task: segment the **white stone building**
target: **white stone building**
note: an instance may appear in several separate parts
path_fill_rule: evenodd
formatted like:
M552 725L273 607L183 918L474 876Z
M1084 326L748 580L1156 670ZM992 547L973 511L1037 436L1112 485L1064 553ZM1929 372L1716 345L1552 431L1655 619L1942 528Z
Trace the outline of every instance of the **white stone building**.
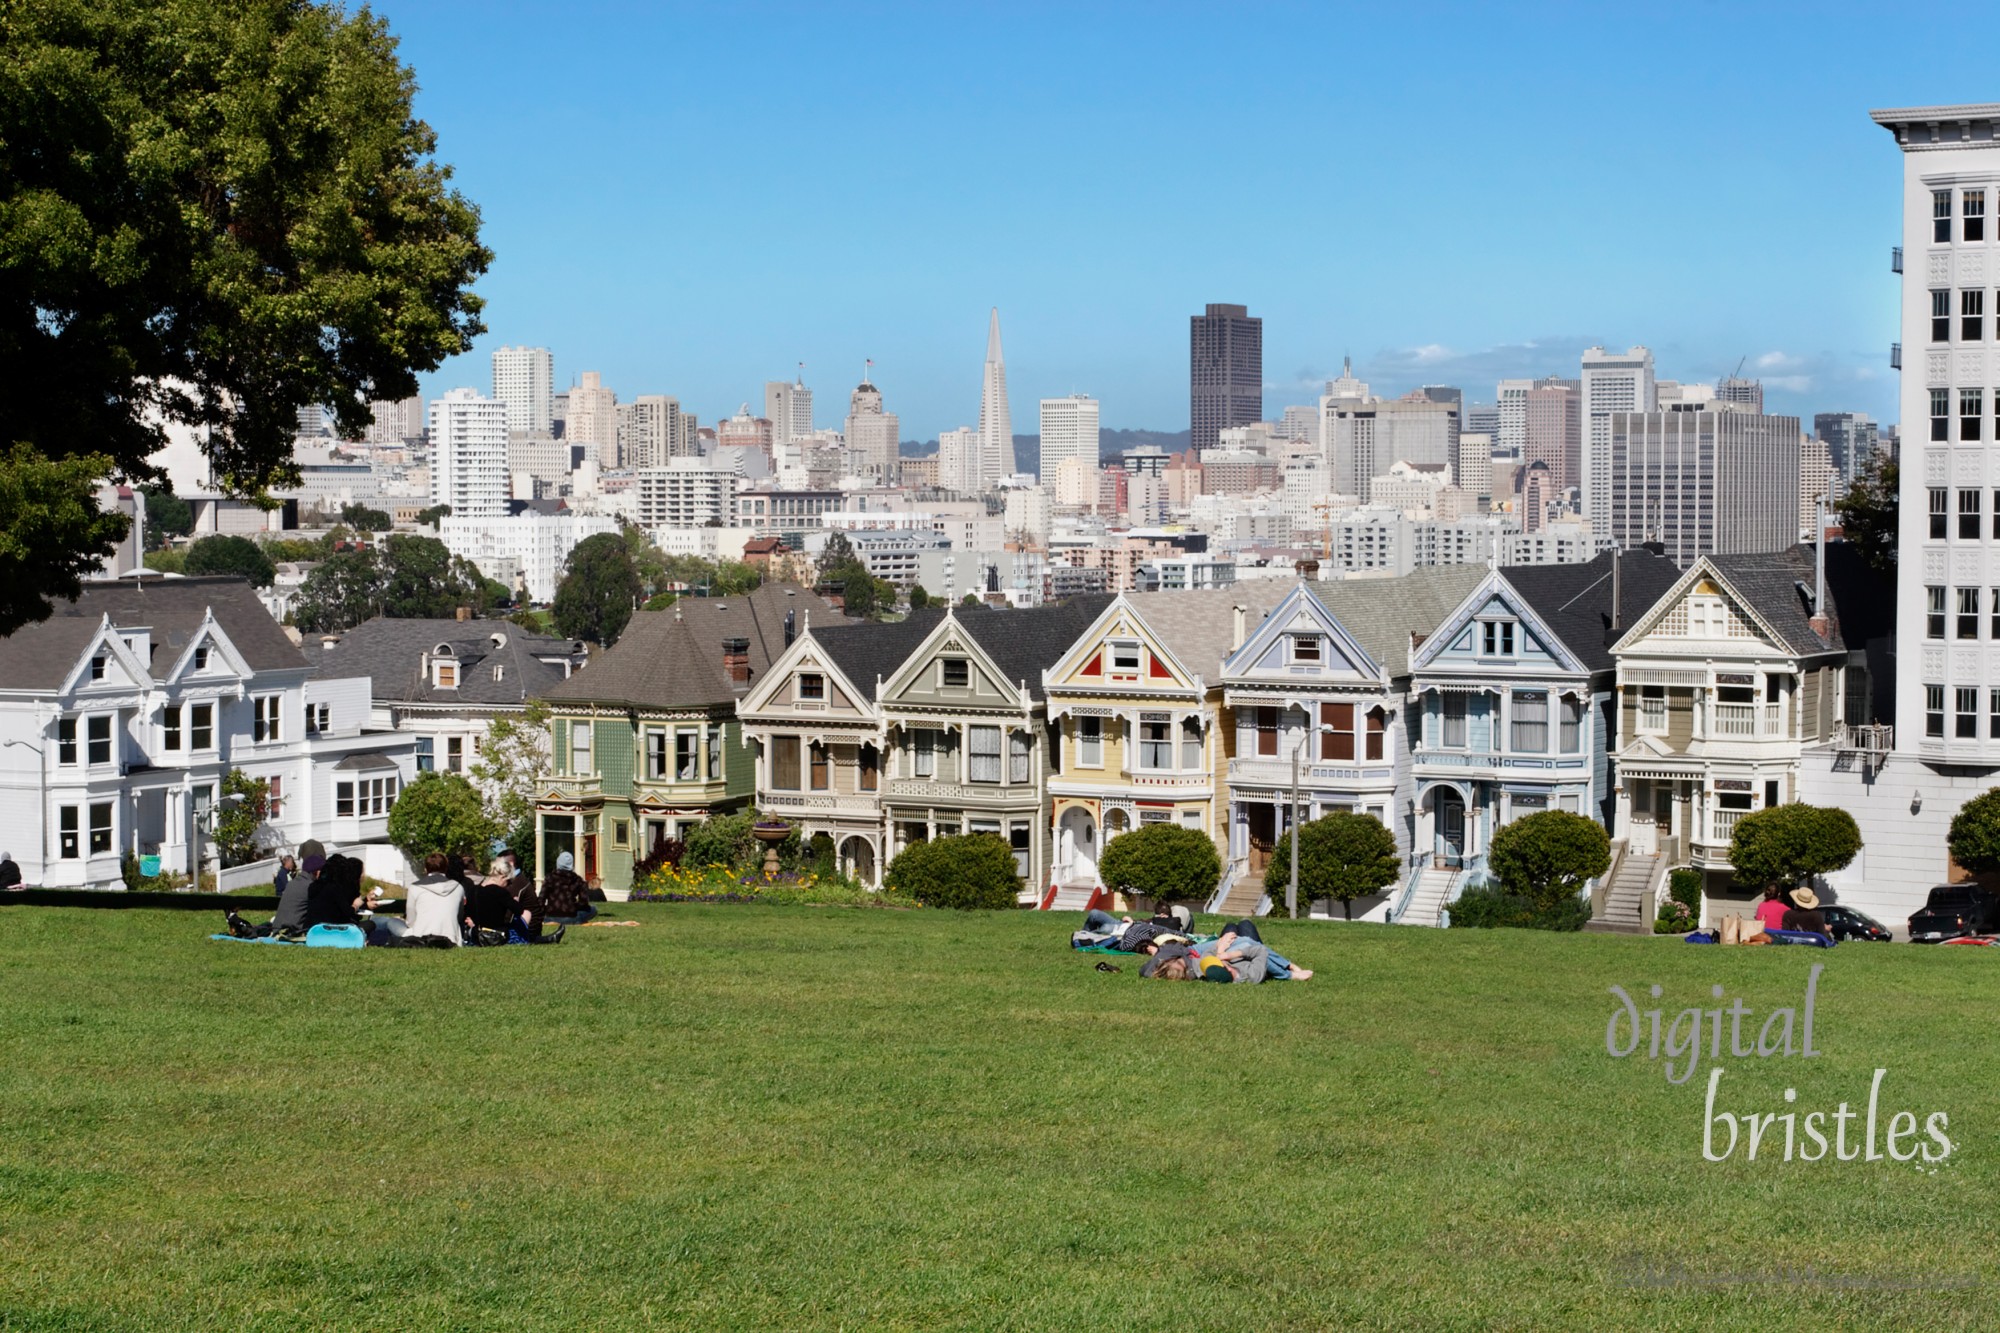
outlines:
M430 408L430 498L433 505L448 505L453 516L476 520L506 514L509 490L507 408L499 401L481 396L469 388L458 388L433 401Z

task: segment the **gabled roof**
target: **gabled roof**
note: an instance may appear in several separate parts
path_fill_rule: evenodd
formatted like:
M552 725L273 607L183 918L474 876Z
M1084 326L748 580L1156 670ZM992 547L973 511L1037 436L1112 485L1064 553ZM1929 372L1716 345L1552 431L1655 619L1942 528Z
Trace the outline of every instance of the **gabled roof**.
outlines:
M1302 615L1321 625L1333 641L1334 651L1357 667L1364 676L1375 677L1381 675L1381 668L1366 648L1318 598L1319 584L1301 581L1294 584L1258 626L1247 631L1244 643L1225 658L1222 670L1233 675L1254 671L1263 653L1272 646L1271 641Z
M710 598L682 598L665 611L635 613L618 643L567 680L551 687L542 697L554 702L590 702L670 709L700 707L734 700L749 687L729 682L723 671L722 642L730 638L747 639L751 681L760 680L784 649L785 616L794 614L796 634L805 633L809 619L813 627L853 624L833 604L811 592L789 584L765 584L750 594Z
M1603 552L1586 563L1504 567L1499 571L1539 621L1557 636L1586 669L1594 673L1615 668L1609 648L1682 578L1678 568L1664 556L1639 547L1620 553L1618 570L1619 628L1612 627L1612 552Z
M1426 638L1445 622L1488 573L1483 565L1425 567L1395 578L1334 580L1315 584L1313 590L1321 602L1360 643L1391 679L1409 674L1413 634Z
M1893 581L1869 569L1856 551L1837 543L1828 545L1826 600L1827 624L1825 636L1812 629L1812 602L1816 581L1814 547L1802 544L1778 552L1703 556L1631 624L1621 639L1638 639L1651 632L1666 611L1702 578L1713 577L1772 637L1776 646L1801 657L1846 651L1849 636L1842 630L1842 601L1854 608L1856 646L1893 632Z
M1087 594L1033 608L1003 609L988 607L966 608L953 612L958 622L989 656L1011 686L1025 683L1031 699L1044 700L1043 673L1060 659L1114 599L1111 594Z
M76 600L55 602L49 619L23 627L0 640L0 684L17 689L58 689L107 617L114 628L150 630L151 659L147 666L155 680L164 680L209 613L253 671L304 669L310 664L264 607L247 581L237 577L206 577L126 579L86 584Z
M562 665L541 660L579 655L582 647L574 641L547 636L499 620L397 619L378 617L348 630L332 648L313 652L315 678L370 677L374 699L410 703L516 706L551 689L566 678ZM436 689L424 667L425 655L446 644L460 667L457 689ZM493 680L493 666L505 666L500 681Z
M1221 664L1236 646L1234 608L1242 605L1246 614L1246 636L1290 591L1293 584L1280 578L1242 583L1227 588L1126 594L1124 600L1184 668L1211 684L1219 676Z
M862 693L863 701L872 708L876 703L876 683L894 675L943 619L943 610L926 609L913 612L901 622L852 622L822 630L815 626L811 637L849 682Z

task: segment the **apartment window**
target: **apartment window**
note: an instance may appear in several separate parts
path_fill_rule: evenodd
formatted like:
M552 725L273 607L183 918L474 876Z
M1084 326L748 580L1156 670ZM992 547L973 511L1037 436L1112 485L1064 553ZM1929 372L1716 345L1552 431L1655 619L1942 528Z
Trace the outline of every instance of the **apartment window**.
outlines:
M94 682L105 680L107 659L105 654L100 654L93 657L90 664L89 679Z
M1511 748L1517 753L1539 754L1547 752L1548 712L1548 695L1546 691L1517 691L1513 696L1513 709L1511 733Z
M1948 342L1950 335L1950 292L1946 290L1933 290L1931 294L1932 298L1931 325L1931 342Z
M345 781L336 783L336 817L352 817L355 812L355 804L354 783Z
M873 745L865 745L859 748L857 763L857 790L864 792L873 792L878 790L879 778L879 756Z
M78 859L80 855L79 824L79 808L75 806L65 806L59 808L59 838L61 859Z
M1465 748L1468 744L1468 701L1465 695L1454 692L1447 692L1441 696L1441 745L1445 748Z
M1933 238L1935 243L1948 243L1951 239L1952 207L1951 190L1933 190Z
M720 726L710 726L706 734L707 762L707 779L712 782L722 779L723 759L723 732Z
M455 689L457 685L457 665L453 662L438 662L435 668L435 677L436 685L442 689Z
M1322 760L1354 761L1355 753L1354 718L1355 709L1353 703L1322 703L1320 707L1320 756Z
M1944 734L1944 687L1940 685L1926 685L1925 690L1926 724L1926 736L1932 738L1942 738Z
M803 702L823 702L825 698L825 677L819 673L800 673L797 678L797 699Z
M1956 638L1963 640L1978 638L1979 606L1979 589L1963 587L1956 590Z
M1164 719L1143 716L1139 726L1140 754L1138 767L1145 770L1170 770L1173 766L1173 748L1170 722Z
M1989 691L1989 726L1988 739L2000 740L2000 688Z
M64 765L74 765L77 761L77 732L75 718L63 718L58 720L57 729L58 763Z
M941 662L941 683L946 687L964 688L969 685L969 660L962 658L943 658Z
M573 721L570 725L570 774L577 776L587 776L593 772L592 751L592 725L586 721Z
M630 841L630 821L623 819L613 819L611 823L611 846L616 849L628 849Z
M1667 729L1665 687L1660 685L1643 685L1641 689L1639 704L1639 732L1650 734L1664 734Z
M1489 656L1511 656L1514 651L1514 623L1507 621L1482 622L1483 654Z
M198 671L205 670L209 663L210 649L206 644L196 648L193 658L193 670Z
M1112 671L1122 673L1137 673L1140 669L1140 648L1138 643L1112 643L1111 648Z
M1945 587L1938 585L1926 586L1927 613L1926 638L1938 640L1945 638Z
M800 739L796 736L777 736L772 739L771 781L774 788L782 790L799 790L801 783L800 757Z
M675 773L677 781L692 782L700 780L700 733L693 730L682 730L675 733Z
M162 713L162 748L167 751L179 751L182 747L182 710L179 705L166 707Z
M1386 735L1386 714L1380 707L1368 711L1366 719L1365 759L1371 761L1380 761L1385 757Z
M415 748L416 770L420 773L434 771L435 765L435 748L433 738L426 736L416 737Z
M664 781L668 776L667 757L667 734L663 731L655 729L646 732L646 775L649 780Z
M968 780L977 783L996 784L1001 781L1001 732L999 727L972 726L967 729Z
M913 732L913 768L915 776L925 778L934 777L936 766L935 733L928 729L920 729Z
M1559 748L1562 753L1574 754L1579 752L1581 743L1582 704L1576 697L1566 695L1560 698L1559 733Z
M1077 749L1076 763L1082 767L1102 767L1102 719L1094 716L1078 717L1076 727Z
M1983 391L1979 389L1965 389L1960 391L1960 439L1964 441L1977 441L1982 437ZM1977 538L1979 526L1975 523L1971 533L1961 532L1960 536ZM1977 493L1974 491L1974 505L1977 506ZM1961 509L1964 503L1964 492L1961 496Z
M1030 875L1031 833L1030 825L1024 821L1014 821L1010 823L1008 835L1010 848L1013 853L1018 874L1026 881Z
M308 705L306 709L306 730L309 735L324 733L330 730L330 705L320 704L316 705Z
M1292 637L1292 660L1296 663L1309 663L1316 664L1322 662L1321 636L1314 634L1300 634Z
M87 718L87 763L94 765L109 764L112 760L111 728L112 720L109 715L95 715Z
M1950 408L1949 389L1933 388L1930 392L1931 441L1936 442L1947 441L1949 437L1949 414Z
M252 700L253 710L252 740L259 743L277 739L277 707L279 700L276 696L260 696Z
M1955 737L1963 739L1976 739L1978 735L1977 726L1977 689L1972 687L1958 687L1955 691Z
M1984 291L1980 289L1968 289L1960 292L1961 340L1970 342L1983 340L1983 307Z
M446 771L450 773L462 773L464 768L464 742L462 737L452 736L446 738Z
M1985 190L1965 190L1962 197L1962 239L1968 242L1983 241L1985 203Z
M267 798L267 815L274 820L282 814L283 795L282 777L273 775L268 781Z
M1936 540L1945 539L1948 535L1948 514L1949 496L1946 488L1934 487L1928 489L1929 538Z
M1027 731L1015 730L1009 732L1009 783L1024 784L1031 781L1032 738ZM1197 732L1197 766L1198 762L1198 736Z
M1992 537L1996 540L2000 540L2000 490L1994 490L1991 495L1992 505ZM2000 421L1996 421L1996 440L2000 440ZM1996 401L1996 415L2000 415L2000 401Z
M1981 507L1982 492L1976 489L1961 489L1958 493L1958 537L1963 540L1978 540L1981 528Z
M1198 771L1202 766L1202 726L1199 718L1187 717L1181 721L1181 768L1185 771Z
M1253 719L1256 736L1255 752L1260 756L1275 756L1278 752L1279 709L1275 706L1258 706L1253 711Z
M214 704L192 704L191 709L189 748L196 752L214 748Z
M112 850L113 834L113 804L107 803L93 803L89 808L89 854L94 855L106 854Z
M824 791L831 789L831 762L828 750L823 744L815 743L809 747L809 775L811 790Z

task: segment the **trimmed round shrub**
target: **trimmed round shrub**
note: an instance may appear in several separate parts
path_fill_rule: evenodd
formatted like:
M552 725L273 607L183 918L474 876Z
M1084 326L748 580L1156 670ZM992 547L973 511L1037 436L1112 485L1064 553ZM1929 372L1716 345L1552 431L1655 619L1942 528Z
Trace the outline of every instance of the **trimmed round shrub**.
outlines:
M1548 905L1539 905L1528 898L1508 893L1500 884L1467 889L1448 906L1449 926L1453 928L1513 928L1579 932L1590 919L1590 904L1579 897L1567 898Z
M1099 863L1099 873L1105 885L1114 891L1145 896L1157 903L1180 902L1204 902L1213 895L1223 870L1213 842L1204 832L1167 823L1147 824L1110 839Z
M1297 905L1302 910L1321 898L1341 901L1346 916L1351 920L1353 899L1377 894L1400 879L1402 865L1392 833L1374 815L1335 810L1320 818L1297 826L1300 854ZM1289 830L1278 839L1264 876L1264 888L1280 904L1289 885L1293 835Z
M996 910L1017 907L1021 883L1011 848L1005 840L989 833L945 837L908 846L889 864L884 883L892 893L916 901L921 906L962 910Z
M1862 846L1858 827L1851 814L1837 808L1795 803L1766 808L1740 818L1731 837L1730 860L1738 884L1759 890L1774 886L1789 888L1848 865Z
M1609 838L1602 826L1584 816L1553 809L1519 819L1494 832L1489 853L1489 867L1506 896L1522 897L1538 909L1548 910L1578 898L1589 880L1604 873L1609 865Z
M463 775L433 771L423 772L397 795L387 821L387 839L419 865L431 853L455 854L482 865L498 827L487 814L479 792Z
M1967 871L1977 874L2000 870L2000 787L1967 801L1952 819L1948 835L1948 847L1952 859Z

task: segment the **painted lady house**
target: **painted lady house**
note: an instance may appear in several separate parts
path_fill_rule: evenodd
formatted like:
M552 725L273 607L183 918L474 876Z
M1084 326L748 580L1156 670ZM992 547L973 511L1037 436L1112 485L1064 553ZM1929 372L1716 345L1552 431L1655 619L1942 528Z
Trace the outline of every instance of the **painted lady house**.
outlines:
M1228 795L1228 886L1220 911L1254 912L1264 895L1262 877L1276 847L1289 829L1295 783L1299 818L1310 821L1337 809L1372 814L1392 831L1405 852L1410 844L1410 753L1406 712L1412 642L1421 642L1481 578L1483 569L1456 567L1427 568L1399 578L1317 582L1307 561L1301 578L1258 625L1235 630L1238 644L1221 664ZM1392 902L1390 895L1354 904L1356 919L1382 919Z
M1659 553L1641 549L1573 565L1515 566L1489 571L1414 654L1411 679L1419 721L1414 731L1412 874L1391 914L1397 922L1436 926L1452 897L1483 875L1493 833L1514 819L1552 809L1582 814L1612 826L1613 788L1607 758L1615 726L1612 715L1616 668L1611 649L1631 613L1643 613L1675 582L1679 571Z

